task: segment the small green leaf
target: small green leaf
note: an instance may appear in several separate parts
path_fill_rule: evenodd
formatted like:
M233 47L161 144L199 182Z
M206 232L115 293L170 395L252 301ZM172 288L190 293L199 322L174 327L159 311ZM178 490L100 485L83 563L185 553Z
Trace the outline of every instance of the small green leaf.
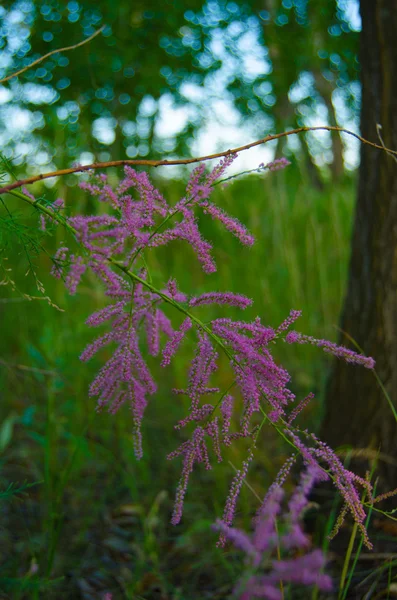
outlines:
M15 415L11 414L4 420L0 428L0 453L3 452L12 439L13 429L16 419Z

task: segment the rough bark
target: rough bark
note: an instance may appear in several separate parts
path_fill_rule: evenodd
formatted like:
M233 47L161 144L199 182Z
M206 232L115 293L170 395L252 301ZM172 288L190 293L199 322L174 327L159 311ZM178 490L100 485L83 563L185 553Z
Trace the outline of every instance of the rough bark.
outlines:
M375 357L377 372L395 406L397 406L397 164L390 155L362 145L358 191L347 292L341 320L341 328L354 338L367 355ZM397 459L397 424L372 371L335 361L329 380L326 397L326 407L322 435L333 446L348 444L358 448L371 447ZM360 7L362 19L361 50L362 87L361 136L373 141L378 141L376 123L382 124L382 136L386 146L397 149L397 13L395 0L361 0ZM396 468L385 465L381 471L391 485L396 482ZM350 345L343 333L340 342Z

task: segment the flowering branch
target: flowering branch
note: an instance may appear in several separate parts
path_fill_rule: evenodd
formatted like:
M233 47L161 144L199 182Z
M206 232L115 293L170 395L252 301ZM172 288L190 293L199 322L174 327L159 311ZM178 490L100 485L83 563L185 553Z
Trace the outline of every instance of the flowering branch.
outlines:
M105 286L105 294L113 302L87 318L87 326L98 327L109 321L110 331L94 339L81 354L81 360L88 361L107 344L116 344L117 348L91 383L88 395L97 397L97 410L106 407L112 415L126 402L130 404L133 417L134 446L137 459L142 457L141 425L148 396L155 394L157 387L140 348L143 327L148 353L157 357L160 352L160 332L169 338L162 351L161 367L168 366L189 330L195 325L198 340L186 388L173 391L191 399L189 414L175 425L176 429L195 424L191 437L170 454L167 458L183 457L183 468L177 490L172 523L176 525L181 519L188 481L196 463L203 463L206 469L212 468L207 445L211 444L218 462L222 461L221 445L228 447L237 438L247 438L253 441L247 457L232 482L223 517L224 524L231 527L239 494L250 465L260 428L253 421L254 413L261 413L283 438L300 453L306 466L317 469L323 479L331 477L345 501L344 515L349 511L360 530L366 544L370 545L364 526L365 514L356 487L369 487L368 483L347 470L329 447L314 436L295 427L295 418L311 399L312 394L295 406L295 396L289 388L290 374L274 360L269 345L280 338L291 344L310 343L347 361L373 368L373 360L331 343L289 330L302 313L294 311L275 329L263 325L258 317L252 322L237 321L227 318L216 318L206 325L192 311L204 305L233 306L243 310L253 302L245 296L228 292L208 292L189 299L171 278L164 289L158 289L152 282L146 268L142 269L137 263L144 251L165 245L177 239L186 241L195 252L205 273L217 271L209 242L202 238L194 211L198 208L221 223L245 245L252 246L254 238L241 222L226 213L209 200L213 188L237 156L229 151L220 163L208 174L202 162L192 173L183 198L172 207L153 186L145 172L137 172L126 165L125 176L114 189L108 184L106 175L101 174L92 182L79 184L100 202L106 202L111 212L98 215L65 217L60 214L61 201L46 205L43 201L37 201L27 190L10 192L38 209L45 218L40 221L44 231L48 220L63 223L74 236L83 252L79 255L70 254L68 247L59 248L54 258L53 275L63 277L70 293L74 294L85 270L90 269ZM210 378L218 368L218 347L227 355L234 375L234 382L217 401L202 403L204 396L218 394L219 387L210 387ZM239 431L230 433L235 400L229 393L233 384L240 390L243 405ZM161 307L163 301L185 315L185 319L176 332ZM276 482L279 487L288 473L285 467ZM268 164L270 170L286 166L285 162ZM170 221L177 215L181 218L175 224Z
M75 173L83 172L121 166L144 166L151 167L185 165L199 163L236 154L262 144L285 137L313 131L333 131L341 133L345 133L357 139L362 143L386 152L391 155L397 156L397 151L386 148L385 146L374 143L347 129L335 126L314 126L312 127L302 127L284 132L269 135L261 139L242 146L206 156L183 159L164 159L160 160L138 159L125 159L103 162L98 162L87 165L77 165L72 167L38 175L16 181L0 188L0 195L33 183L50 178L63 176Z
M2 84L9 80L22 74L35 66L51 56L57 53L70 51L82 46L89 42L103 31L106 26L107 25L103 25L100 29L95 32L89 37L74 45L53 50L39 58L23 68L18 71L13 73L6 77L0 80L0 84Z

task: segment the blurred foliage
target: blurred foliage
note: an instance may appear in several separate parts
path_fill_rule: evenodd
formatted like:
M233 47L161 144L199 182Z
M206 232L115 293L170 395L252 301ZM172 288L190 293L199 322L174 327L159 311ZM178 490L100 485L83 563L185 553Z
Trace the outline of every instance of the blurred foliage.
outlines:
M226 126L231 119L250 128L254 135L308 123L317 116L330 123L355 119L359 94L357 52L357 21L348 16L356 0L254 0L238 3L221 0L191 0L188 6L179 0L111 1L4 0L0 9L0 79L54 49L77 43L105 24L103 33L81 49L53 55L46 61L0 88L1 144L17 164L28 163L36 168L52 163L59 166L79 159L82 152L90 152L102 159L178 153L187 156L199 131L214 119ZM321 144L309 135L302 147L310 159L315 156ZM326 161L335 160L329 147Z

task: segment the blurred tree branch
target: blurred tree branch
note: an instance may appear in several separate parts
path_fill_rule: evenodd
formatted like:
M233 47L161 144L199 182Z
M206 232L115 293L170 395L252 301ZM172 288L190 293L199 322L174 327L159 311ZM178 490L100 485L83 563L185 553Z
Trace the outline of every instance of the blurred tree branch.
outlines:
M79 165L68 168L41 174L24 179L16 181L0 188L0 195L21 187L27 185L50 178L68 175L74 173L127 165L132 166L149 166L153 167L164 166L186 165L210 160L224 157L228 155L241 152L262 144L288 136L295 135L312 131L332 131L349 135L357 139L362 143L383 151L393 156L397 156L397 150L392 150L382 145L371 142L359 135L349 130L335 126L315 126L311 127L302 127L284 132L269 135L261 139L236 148L209 155L184 159L167 160L125 159L94 163L87 165Z
M22 74L35 66L40 63L54 54L68 51L73 50L84 45L89 42L103 31L106 26L107 25L103 25L100 29L95 32L89 37L74 45L57 49L54 50L42 56L28 65L21 69L0 80L0 84L2 84L9 80Z

